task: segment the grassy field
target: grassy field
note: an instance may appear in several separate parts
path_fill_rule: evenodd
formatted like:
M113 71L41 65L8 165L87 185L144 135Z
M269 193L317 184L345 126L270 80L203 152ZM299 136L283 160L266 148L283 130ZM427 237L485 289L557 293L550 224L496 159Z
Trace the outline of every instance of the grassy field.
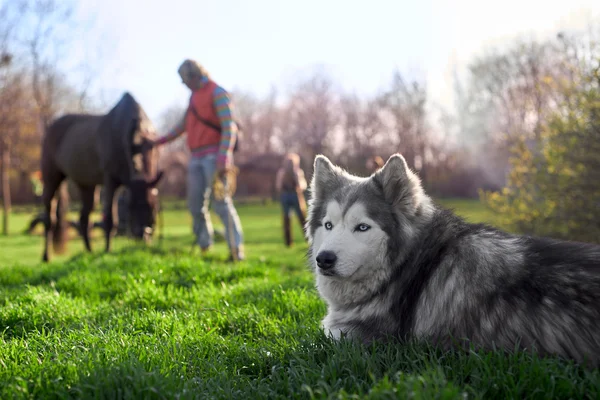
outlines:
M191 247L190 220L185 209L165 212L165 239L149 248L142 248L125 239L116 239L114 253L103 254L100 231L95 232L95 253L83 255L80 239L70 242L68 254L55 258L49 265L40 264L42 237L18 234L0 238L0 398L155 398L159 399L192 398L477 398L485 399L526 398L599 398L600 382L597 370L590 371L556 359L541 359L523 354L441 352L428 346L395 344L366 346L329 342L318 328L326 308L314 289L313 278L305 266L306 245L300 241L300 228L295 224L296 247L288 249L283 246L278 205L238 207L245 231L248 260L235 265L226 263L226 246L220 241L205 259ZM471 201L444 201L469 220L494 222L494 218L479 203ZM11 221L14 233L22 231L32 216L15 214Z

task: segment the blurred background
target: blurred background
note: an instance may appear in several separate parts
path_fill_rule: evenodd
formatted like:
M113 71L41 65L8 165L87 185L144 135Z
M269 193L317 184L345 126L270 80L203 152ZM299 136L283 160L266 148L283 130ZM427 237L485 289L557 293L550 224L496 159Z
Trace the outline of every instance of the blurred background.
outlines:
M71 112L106 113L127 90L142 104L160 134L165 134L185 112L190 92L181 82L176 69L185 58L194 58L204 65L215 81L230 91L244 132L242 147L235 157L239 172L236 198L268 201L275 196L275 175L286 152L298 152L305 175L310 179L314 155L323 153L355 174L367 175L366 158L401 152L421 178L427 191L436 198L473 199L499 215L498 224L516 231L599 242L600 222L597 209L600 201L600 1L547 2L542 0L491 2L468 0L380 1L307 0L291 2L269 0L241 1L134 1L0 0L0 159L3 232L8 233L10 210L26 206L38 209L40 143L45 127L57 116ZM168 173L161 183L161 194L168 199L184 199L188 155L183 137L161 149L160 165Z

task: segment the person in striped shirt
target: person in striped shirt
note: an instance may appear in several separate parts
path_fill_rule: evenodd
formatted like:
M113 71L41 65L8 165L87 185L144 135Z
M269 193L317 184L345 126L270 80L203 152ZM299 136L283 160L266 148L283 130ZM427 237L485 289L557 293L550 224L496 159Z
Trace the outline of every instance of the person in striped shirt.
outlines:
M233 167L233 151L237 137L237 127L233 119L233 108L229 93L213 81L203 66L196 61L188 59L177 69L182 81L191 91L189 105L182 119L165 135L156 140L153 145L161 145L171 141L186 133L186 139L191 155L187 179L188 206L193 218L193 228L197 242L204 254L212 246L214 233L208 209L211 199L217 213L225 225L225 234L231 253L231 259L240 260L244 259L243 244L243 233L241 223L231 197L227 195L222 199L218 199L211 195L214 179L223 179L226 172Z

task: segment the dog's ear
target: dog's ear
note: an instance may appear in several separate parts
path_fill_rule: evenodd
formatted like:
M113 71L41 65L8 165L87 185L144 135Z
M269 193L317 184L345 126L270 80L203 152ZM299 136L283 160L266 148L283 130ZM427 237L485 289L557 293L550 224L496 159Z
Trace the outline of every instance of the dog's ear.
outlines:
M423 192L419 178L410 170L404 158L401 154L396 153L390 157L386 163L380 170L376 172L373 178L378 182L382 189L386 202L394 206L407 207L413 210L418 204Z
M343 184L343 171L338 167L332 164L328 158L323 155L317 155L315 158L313 167L314 171L311 181L311 193L314 198L322 198L323 194L334 191Z

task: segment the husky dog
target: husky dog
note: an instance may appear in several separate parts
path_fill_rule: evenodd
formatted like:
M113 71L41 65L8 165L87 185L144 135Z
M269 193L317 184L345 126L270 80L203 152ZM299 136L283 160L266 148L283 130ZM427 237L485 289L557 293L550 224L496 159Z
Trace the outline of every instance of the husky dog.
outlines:
M365 178L351 175L320 155L315 158L306 230L309 246L309 260L315 275L318 292L328 305L328 312L322 323L325 333L336 339L347 336L367 343L388 338L425 340L447 349L454 346L465 348L469 345L482 349L533 349L543 355L553 354L597 365L600 358L600 246L510 234L482 224L471 224L437 205L425 194L418 177L409 169L401 154L394 154L375 174Z

